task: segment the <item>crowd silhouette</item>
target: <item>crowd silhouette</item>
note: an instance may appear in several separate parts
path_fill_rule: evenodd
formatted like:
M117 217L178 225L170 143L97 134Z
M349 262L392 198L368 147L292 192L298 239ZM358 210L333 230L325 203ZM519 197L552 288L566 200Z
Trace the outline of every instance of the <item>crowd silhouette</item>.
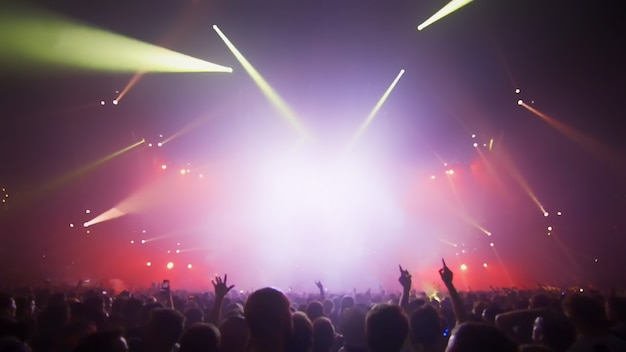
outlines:
M226 275L212 281L214 291L197 294L162 287L158 290L114 293L97 289L52 287L26 288L10 288L0 295L0 351L69 352L396 352L506 352L510 351L595 352L626 352L626 297L621 297L614 291L605 292L589 289L584 292L541 287L534 290L494 289L488 292L458 292L454 285L453 273L444 261L439 273L447 292L438 296L430 296L412 289L412 278L410 272L400 266L399 287L401 294L371 291L335 294L326 291L321 281L314 282L319 291L311 294L284 293L272 287L263 288L250 293L234 290Z

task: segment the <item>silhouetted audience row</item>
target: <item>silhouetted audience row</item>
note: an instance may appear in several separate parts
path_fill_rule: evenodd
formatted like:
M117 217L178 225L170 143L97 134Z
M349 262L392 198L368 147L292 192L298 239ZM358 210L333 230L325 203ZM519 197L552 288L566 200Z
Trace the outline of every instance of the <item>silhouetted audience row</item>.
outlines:
M399 282L403 293L399 296L367 292L353 295L328 295L321 282L315 282L320 293L306 297L287 294L273 288L262 288L248 295L236 294L227 283L227 277L217 277L213 282L214 291L210 294L194 295L182 298L168 290L162 290L153 297L136 297L125 291L113 298L100 290L88 290L80 294L42 289L30 294L11 292L0 294L0 351L69 352L372 352L507 352L511 351L594 352L626 352L626 299L613 292L602 294L598 291L578 292L564 292L541 289L533 291L495 290L491 292L461 293L454 288L452 271L444 263L439 272L448 294L445 298L429 297L412 290L411 274L400 266Z

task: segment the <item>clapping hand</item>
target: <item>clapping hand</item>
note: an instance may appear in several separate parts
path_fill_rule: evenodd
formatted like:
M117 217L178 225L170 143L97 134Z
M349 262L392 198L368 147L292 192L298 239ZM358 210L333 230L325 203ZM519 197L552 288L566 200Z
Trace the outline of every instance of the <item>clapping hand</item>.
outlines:
M405 291L409 291L411 286L412 280L411 274L407 270L403 269L399 264L400 275L399 279L398 279Z
M224 298L231 289L235 287L233 286L235 285L227 286L227 275L225 275L223 281L221 277L217 276L216 276L215 280L211 281L214 287L214 291L216 296L216 298Z
M439 268L439 273L443 282L447 285L451 285L452 283L453 277L453 273L447 266L444 259L442 259L443 266L440 270Z

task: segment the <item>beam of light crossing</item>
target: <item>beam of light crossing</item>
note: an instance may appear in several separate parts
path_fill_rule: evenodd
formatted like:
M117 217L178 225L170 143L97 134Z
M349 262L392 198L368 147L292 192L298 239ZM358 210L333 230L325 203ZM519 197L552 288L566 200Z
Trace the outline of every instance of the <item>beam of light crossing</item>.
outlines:
M355 133L351 139L348 144L347 149L350 150L357 144L359 140L365 132L374 119L380 109L386 100L405 72L402 68L395 78L382 96L378 101L374 107Z
M456 11L473 1L474 0L452 0L442 8L421 24L416 28L420 31L424 29L435 22Z
M509 282L509 286L513 287L514 286L515 286L514 282L507 269L501 257L495 247L495 246L492 245L491 247L496 258L506 278Z
M548 217L548 213L544 207L530 187L518 169L515 165L510 159L512 159L507 155L505 153L501 159L506 169L518 184L525 192L530 198L544 216Z
M161 47L83 24L79 22L45 11L21 7L0 9L0 62L5 66L13 66L19 68L38 68L47 69L58 67L114 72L232 72L231 68L215 64Z
M293 110L288 105L263 77L224 34L217 25L213 25L213 28L248 74L254 81L271 104L279 113L284 120L302 136L308 139L310 135Z
M570 126L553 118L520 100L518 104L525 108L540 118L562 134L568 138L582 146L594 155L605 162L619 164L623 163L623 158L608 147Z
M43 187L46 189L50 189L54 188L71 181L102 165L111 160L133 149L145 143L144 138L142 140L110 154L72 171L53 180Z

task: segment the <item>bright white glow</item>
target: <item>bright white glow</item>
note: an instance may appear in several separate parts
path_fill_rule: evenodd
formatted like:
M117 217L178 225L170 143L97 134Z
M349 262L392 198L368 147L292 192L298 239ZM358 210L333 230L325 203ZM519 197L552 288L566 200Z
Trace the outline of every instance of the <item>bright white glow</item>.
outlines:
M103 99L100 103L100 105L104 106L105 105L105 101Z
M561 216L562 214L561 210L560 212L559 210L557 213L557 216Z
M448 170L447 170L444 172L448 175L453 175L455 173L454 170L450 169Z
M548 212L544 212L544 217L548 217L549 215L549 213Z
M114 100L112 101L113 105L117 105L118 104L118 100Z
M471 137L472 138L476 138L476 134L472 134Z
M179 254L180 252L181 251L177 249L176 252L176 254Z
M73 222L72 224L71 222L69 225L70 228L73 228L74 226Z
M492 241L490 244L491 247L494 247L495 245Z
M473 143L473 147L476 148L478 147L478 143Z
M130 243L133 244L135 243L134 240L131 240Z
M461 264L460 268L462 271L466 271L468 268L466 264Z
M362 155L359 148L349 154L325 152L307 146L290 150L274 149L260 151L252 157L241 160L241 169L229 180L238 187L236 194L229 195L229 199L243 199L240 203L221 209L222 213L213 214L215 220L206 219L213 230L223 233L251 233L255 251L255 261L263 271L256 274L265 277L273 276L267 282L285 289L302 278L324 270L330 270L340 264L345 271L352 272L367 270L374 272L377 268L364 267L362 259L366 251L373 250L384 253L397 243L399 236L404 235L406 221L400 199L406 194L406 189L402 189L390 178L389 167L379 161L375 153ZM325 284L334 287L349 287L344 275L330 275L325 278ZM225 253L237 248L237 239L222 241ZM297 274L292 270L288 271L285 263L299 263ZM323 263L313 258L328 258Z
M166 266L168 270L169 268L169 270L173 269L174 265L174 263L172 262L168 262Z
M146 261L146 266L149 267L153 264L152 263L148 261L147 263Z
M146 243L146 240L141 240L141 243L144 244Z
M181 169L180 172L181 175L185 175L187 172L187 170L185 169Z
M187 267L188 269L192 269L192 264L188 264Z
M517 103L518 105L522 105L523 103L523 99L522 101L521 99L517 101Z
M548 228L548 231L552 231L552 226L548 226L547 230Z
M142 231L143 235L144 234L147 232L144 228Z
M148 147L152 147L154 145L152 143L148 143Z
M85 211L86 214L90 214L92 212L88 209L86 210Z
M488 264L487 263L483 263L483 267L486 268L488 267Z
M166 164L162 164L164 165L161 165L161 169L166 170L167 169L167 165Z
M515 88L515 93L518 94L521 92L519 88L517 88L516 90Z
M157 145L158 147L162 147L163 145L163 143L162 142L158 142Z

